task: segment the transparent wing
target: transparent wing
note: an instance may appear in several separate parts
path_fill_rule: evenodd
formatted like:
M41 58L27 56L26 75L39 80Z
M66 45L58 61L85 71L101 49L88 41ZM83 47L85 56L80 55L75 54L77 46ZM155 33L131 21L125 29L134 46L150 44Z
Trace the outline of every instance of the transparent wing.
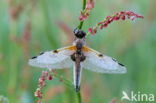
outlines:
M86 60L83 62L83 66L84 68L95 72L106 73L126 73L126 68L123 66L125 65L123 65L115 60L115 59L102 54L92 49L85 46L84 46L82 50L83 51L85 56L86 56Z
M68 68L72 67L73 62L70 58L70 54L71 56L75 51L76 47L74 46L67 46L69 47L62 48L57 50L49 51L42 53L40 53L40 55L33 57L29 60L29 65L42 68L55 69L59 69Z

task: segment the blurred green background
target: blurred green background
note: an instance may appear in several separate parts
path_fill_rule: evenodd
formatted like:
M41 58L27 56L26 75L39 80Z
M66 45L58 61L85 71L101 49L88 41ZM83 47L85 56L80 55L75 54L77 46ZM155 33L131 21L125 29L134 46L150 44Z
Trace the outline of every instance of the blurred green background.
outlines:
M78 17L82 6L82 0L0 0L0 96L1 98L0 103L6 103L2 101L13 103L35 103L36 99L34 93L37 87L38 79L43 69L39 68L31 67L27 64L29 58L36 55L40 52L55 49L72 44L73 38L72 30L79 25ZM95 36L87 36L87 44L92 48L110 56L115 58L126 66L129 71L125 74L101 74L93 72L87 70L83 70L81 86L81 91L83 103L109 103L113 98L117 98L117 103L121 103L122 91L129 93L132 91L156 95L156 54L156 14L155 10L156 0L96 0L95 8L93 9L89 18L83 25L83 30L87 31L88 28L93 26L98 22L102 20L107 16L119 11L130 10L140 14L144 16L144 19L138 19L134 21L127 20L114 22L107 28L98 32ZM71 89L65 86L59 80L55 79L51 81L47 81L46 86L43 90L44 95L43 100L44 103L76 103L77 100L75 92ZM62 74L64 78L69 79L72 83L72 69L66 70L58 70L56 71ZM133 102L136 103L151 103L149 102ZM125 101L125 103L133 103L131 102Z

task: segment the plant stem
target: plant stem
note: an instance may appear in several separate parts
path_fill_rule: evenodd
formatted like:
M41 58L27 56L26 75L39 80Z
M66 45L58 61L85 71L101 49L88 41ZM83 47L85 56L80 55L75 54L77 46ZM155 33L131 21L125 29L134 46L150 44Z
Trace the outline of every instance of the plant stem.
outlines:
M73 82L71 82L60 75L61 74L51 72L51 76L52 75L58 79L62 79L64 84L66 85L64 86L68 86L70 89L73 88L71 89L75 91L74 85L71 83ZM82 103L80 90L79 92L76 92L77 97L78 99L78 103Z
M85 11L86 4L86 0L83 0L82 12L84 9ZM80 23L78 27L78 29L82 29L82 28L84 21L80 21Z
M78 103L82 103L80 90L79 92L76 92L78 100ZM82 12L83 10L84 12L86 5L86 0L83 0ZM84 21L80 21L80 23L78 27L78 29L82 29L82 28Z
M80 90L79 92L75 93L77 94L78 102L78 103L82 103L81 96Z

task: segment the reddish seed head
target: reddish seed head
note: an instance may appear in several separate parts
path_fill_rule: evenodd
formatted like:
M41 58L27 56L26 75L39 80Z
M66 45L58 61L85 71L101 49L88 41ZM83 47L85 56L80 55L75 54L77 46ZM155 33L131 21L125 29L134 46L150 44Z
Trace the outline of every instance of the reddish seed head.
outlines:
M92 0L88 0L86 5L86 9L88 10L92 10L90 9L94 8L94 1Z
M45 78L46 77L42 76L39 78L39 82L44 81L45 81Z
M42 71L42 76L44 77L48 76L48 71Z
M42 91L43 87L45 87L46 84L46 80L52 80L53 78L51 74L50 75L48 71L42 71L42 73L38 81L38 87L34 94L36 98L37 97L39 99L37 103L42 103L41 98L42 100L42 94L41 89Z
M123 20L127 19L126 18L125 15L121 16L122 21Z
M108 16L105 18L108 19L112 17Z
M52 80L53 79L52 75L49 75L48 78L48 80Z
M86 20L89 16L90 15L90 11L94 8L94 3L95 5L94 0L88 0L86 5L85 10L82 11L79 17L79 20L82 21Z
M80 17L79 15L79 20L82 21L86 20L88 16L88 14L81 13Z
M110 23L114 20L113 19L112 17L109 19Z
M122 11L118 13L114 13L116 14L112 16L107 16L106 19L102 20L104 21L98 23L96 27L96 32L93 31L95 30L91 28L90 27L88 31L92 34L95 34L97 31L98 26L100 29L106 28L111 22L119 20L124 20L129 19L133 20L137 18L143 18L143 16L141 16L133 12L129 11Z
M102 28L106 28L107 27L109 23L106 23L102 25Z
M116 21L120 19L120 17L119 16L115 16L114 15L113 20L117 20Z
M89 32L93 35L95 35L97 31L97 29L96 28L92 29L94 28L89 28L88 31Z
M125 13L126 12L122 11L119 13L121 15Z
M111 23L113 21L109 19L107 20L107 24Z
M39 87L43 88L45 85L45 81L40 81L39 83Z
M90 28L87 30L91 33L94 31L92 30L94 29Z
M37 88L37 89L34 94L34 96L41 99L42 97L42 93L40 89L41 88Z
M104 22L99 22L98 25L102 24Z

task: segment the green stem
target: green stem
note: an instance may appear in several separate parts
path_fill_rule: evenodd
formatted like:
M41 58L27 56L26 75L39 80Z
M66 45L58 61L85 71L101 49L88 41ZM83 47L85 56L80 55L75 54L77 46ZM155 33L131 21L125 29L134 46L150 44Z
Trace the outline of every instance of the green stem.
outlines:
M78 102L78 103L82 103L80 90L79 92L75 93L77 94ZM86 5L86 0L83 0L82 12L83 10L84 12ZM80 23L78 27L78 29L82 29L83 23L84 25L84 21L80 21Z
M86 0L83 0L82 12L83 10L84 12L86 5ZM81 21L78 27L78 29L82 29L82 28L84 21Z
M51 76L52 75L58 79L62 78L60 79L62 79L64 84L66 85L64 86L68 86L69 88L73 88L71 89L75 91L76 90L72 87L74 87L72 83L68 80L62 77L60 74L51 72ZM78 99L78 103L82 103L80 90L79 92L76 92L77 97Z
M75 93L77 94L78 102L78 103L82 103L81 96L80 90L79 92Z
M69 88L73 87L72 83L68 80L64 78L59 74L51 74L53 75L57 78L59 79L63 79L63 83L67 86L71 87Z
M86 6L86 0L83 0L83 5L82 9L84 10Z

